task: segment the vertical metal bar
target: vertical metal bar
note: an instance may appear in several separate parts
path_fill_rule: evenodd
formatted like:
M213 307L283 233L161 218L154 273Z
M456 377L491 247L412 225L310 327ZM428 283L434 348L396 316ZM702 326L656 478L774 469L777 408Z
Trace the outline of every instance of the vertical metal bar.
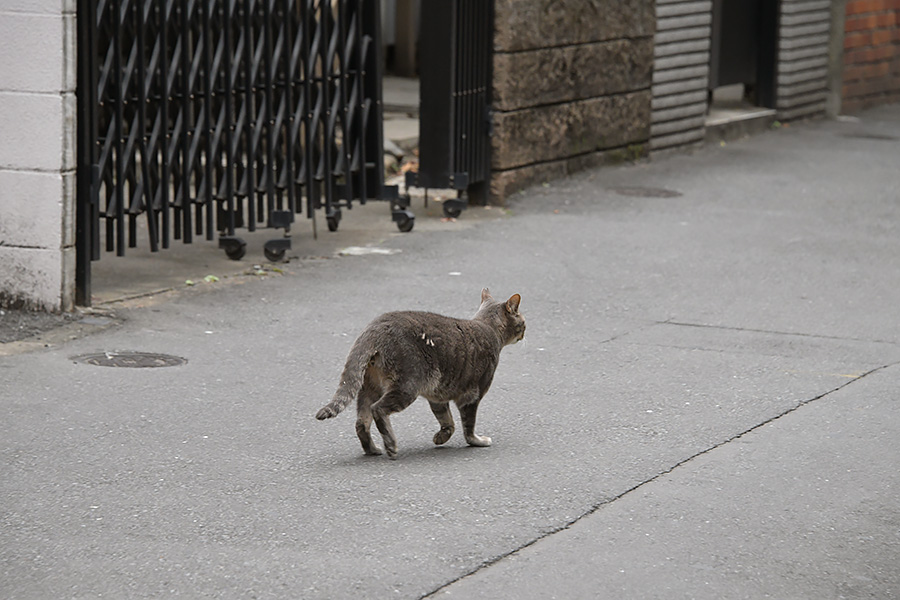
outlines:
M262 0L264 20L263 34L265 54L263 61L265 66L264 79L265 84L264 99L267 141L266 146L266 166L265 170L266 184L267 219L271 219L271 214L275 207L274 187L275 171L275 157L274 152L276 140L275 123L273 100L274 61L273 57L271 0Z
M127 45L123 50L124 68L122 80L124 102L123 111L123 134L127 129L128 135L124 150L124 166L127 184L126 191L127 206L124 208L128 223L127 247L132 248L137 246L136 209L140 202L140 179L137 169L137 140L141 133L137 125L138 112L134 105L139 93L136 70L136 36L134 31L138 0L127 3L122 24L122 43Z
M265 192L266 168L266 159L265 146L266 139L265 106L265 47L264 24L257 13L255 17L257 23L262 23L262 25L254 25L253 31L257 40L254 49L254 113L253 111L256 161L253 168L257 171L257 187L255 194L257 221L261 223L265 221L267 197ZM257 0L256 11L264 10L264 5L267 0Z
M307 218L314 219L316 201L314 189L314 133L315 125L313 121L313 90L312 86L315 67L315 58L312 54L310 23L315 11L311 5L314 0L299 0L301 4L301 17L302 45L304 110L303 115L305 143L304 152L304 163L305 179L303 183L306 192L307 202ZM315 229L315 222L312 223Z
M469 125L470 121L469 106L470 91L469 84L470 50L463 37L467 24L468 1L464 0L457 0L458 9L455 32L455 47L459 57L458 62L458 69L459 77L456 90L460 104L460 110L461 118L457 129L459 138L459 161L456 166L456 172L464 172L468 174L468 159L470 150L468 136Z
M170 243L170 209L169 205L170 175L170 166L168 149L171 142L171 134L168 111L170 99L169 90L169 62L168 27L170 12L169 8L173 3L169 0L159 0L159 20L161 52L159 82L160 80L160 117L162 124L162 131L160 145L158 153L161 158L161 175L160 182L161 204L161 242L163 248L168 248Z
M482 178L482 155L484 143L483 134L483 74L487 58L485 42L485 18L486 10L481 4L477 4L472 26L474 33L477 37L474 54L473 101L473 123L472 132L473 136L472 179L479 182Z
M256 189L256 159L254 143L255 101L253 58L254 41L251 16L254 0L243 0L244 8L243 18L244 36L244 103L246 155L244 159L247 201L248 221L247 225L250 232L255 231L257 219L255 199Z
M96 210L95 197L95 161L97 130L97 38L96 0L77 0L77 87L76 91L77 109L77 145L78 151L76 180L76 265L75 270L76 286L75 303L82 306L91 306L91 265L93 238L98 232L92 227L93 217Z
M485 129L485 74L488 67L487 63L491 60L491 55L487 46L487 39L488 35L487 26L489 8L485 6L480 8L478 17L481 33L480 51L478 55L478 74L477 81L478 91L476 109L477 159L476 167L478 172L478 181L484 180L483 169L483 162L485 139L484 135Z
M366 177L366 148L365 121L366 99L364 81L365 58L366 46L364 42L363 23L363 16L359 2L354 2L355 29L354 52L355 86L357 102L354 114L355 123L353 129L355 133L355 144L358 157L358 163L356 175L358 198L366 200L370 198L368 191Z
M293 136L294 140L293 175L293 184L295 192L295 213L303 215L304 209L304 195L305 185L303 176L306 151L304 127L305 120L304 115L308 108L304 82L306 63L305 42L303 24L303 0L290 0L290 18L292 22L292 48L293 63L291 75L292 93L294 99L293 114Z
M469 72L468 77L469 81L467 91L468 95L469 117L467 131L467 140L469 147L469 154L466 167L470 181L477 176L477 164L476 160L478 149L479 140L477 136L478 77L479 63L483 58L478 51L480 47L479 40L471 37L480 34L480 29L478 16L479 12L477 3L471 2L469 6L469 13L463 34L467 38L468 68Z
M481 181L481 158L484 141L482 135L483 107L483 81L482 77L486 58L484 40L484 19L485 11L483 7L476 4L476 8L472 28L478 37L475 46L473 69L473 125L472 129L473 139L473 155L471 163L472 178L476 181Z
M122 139L124 117L123 112L124 95L122 87L121 46L121 2L114 2L112 35L114 47L113 62L115 95L114 104L114 124L113 133L114 137L115 199L115 249L118 256L123 256L125 243L124 218L124 163ZM110 213L107 209L107 219Z
M222 26L224 45L224 106L225 116L224 120L226 157L225 184L226 232L227 236L233 236L235 232L235 189L234 180L236 164L233 145L233 133L235 129L232 99L235 92L232 71L233 48L231 38L231 32L232 24L235 18L236 0L227 0L223 9L223 21Z
M198 212L197 233L201 235L201 207L205 208L205 214L206 238L211 241L214 237L214 170L213 142L214 126L212 115L212 108L213 98L212 85L214 77L211 52L212 42L210 3L217 0L198 0L201 4L200 12L203 71L202 77L203 95L202 107L204 122L204 128L200 134L204 136L204 147L203 176L205 180L200 187L204 192L202 204L198 202Z
M319 47L322 62L321 87L320 92L324 113L322 117L324 127L321 151L322 172L324 187L326 217L331 216L333 209L333 177L332 154L332 141L334 137L333 125L331 118L331 89L333 74L332 70L331 49L332 34L331 29L331 2L321 1L319 7L319 26L321 33L321 39Z
M180 4L181 12L181 98L182 120L181 143L181 185L180 206L176 207L178 217L182 220L182 226L181 232L185 243L192 243L192 219L190 211L190 181L191 175L190 152L190 137L194 134L191 130L192 126L191 112L190 73L191 68L189 18L188 0L181 0Z
M451 89L452 103L454 119L452 125L452 143L453 155L450 171L451 176L459 172L459 167L461 160L461 142L459 133L462 121L462 115L460 93L460 73L462 60L457 51L457 32L459 20L460 0L454 0L451 20L449 24L451 31L451 43L450 54L453 66Z
M464 26L463 15L465 8L465 0L456 0L456 14L454 22L453 38L454 42L454 53L456 57L456 78L454 86L454 93L456 101L458 118L456 122L455 132L456 138L456 154L457 158L455 162L453 172L458 173L465 171L466 144L465 133L467 126L466 83L467 57L464 45L460 45L460 31Z
M473 176L472 169L472 159L474 151L472 134L474 89L473 78L474 59L477 41L472 36L477 34L477 29L473 28L474 23L473 12L473 3L468 0L459 0L463 7L462 17L457 27L457 47L462 54L463 78L462 87L465 116L464 126L462 130L464 138L464 155L461 170L467 174L469 179Z
M322 113L323 99L321 80L325 67L319 60L321 46L323 42L322 38L321 19L317 17L317 12L323 3L319 0L307 0L307 30L309 42L307 78L310 103L307 138L309 142L307 152L310 157L310 170L307 177L307 182L309 217L314 219L315 211L321 204L322 187L319 181L319 169L321 160L319 142ZM314 220L313 225L314 233L316 224Z
M480 189L480 199L482 203L487 204L490 195L491 163L492 149L491 134L493 126L492 121L492 111L493 89L492 83L493 77L493 57L494 3L487 3L485 8L486 12L484 40L485 70L483 78L484 96L483 114L479 117L483 120L483 131L482 135L483 153L481 161L483 171L482 178L483 184Z
M359 0L361 7L361 24L367 25L370 42L364 67L365 71L365 96L372 103L365 130L367 185L369 198L381 199L384 195L383 142L383 117L382 94L383 55L379 0Z
M483 11L479 9L478 3L472 3L470 20L466 27L472 36L478 36L470 41L469 60L470 77L469 100L469 145L470 151L467 168L470 182L478 179L478 156L481 149L481 138L478 134L480 117L478 107L481 100L481 84L479 76L481 72L481 64L484 59L482 52L482 40L481 15Z
M191 155L192 176L195 195L191 205L194 212L194 235L200 236L203 232L203 210L206 205L204 186L205 178L205 165L203 159L206 134L205 129L208 125L204 111L203 70L203 23L202 19L203 3L207 0L192 0L193 9L191 15L190 28L192 45L190 82L192 115L194 119L192 130Z
M468 175L472 173L470 167L472 150L470 133L471 133L472 113L471 109L472 89L471 73L473 49L469 44L470 40L465 39L465 34L473 31L467 29L471 23L470 10L470 2L466 0L459 0L461 7L461 17L457 24L457 48L461 55L461 69L462 79L461 84L462 104L464 115L461 131L463 138L462 150L463 154L460 169Z
M282 8L282 32L283 36L282 53L284 61L284 94L282 104L285 108L285 117L286 121L283 125L283 130L285 134L284 166L287 197L287 208L292 214L296 211L293 164L294 156L293 123L294 123L293 96L292 91L294 67L292 59L293 49L291 30L290 5L290 0L282 0L281 4Z
M339 154L338 164L343 166L341 170L344 178L344 189L348 207L351 206L350 202L354 196L353 181L351 174L351 160L350 149L352 144L347 119L349 115L348 96L348 91L350 83L350 63L347 45L347 2L344 0L338 3L338 54L340 63L339 92L337 97L339 101L337 108L338 112L335 116L342 132L340 147L335 141L336 150Z
M149 243L152 252L159 251L157 222L153 204L152 182L150 173L151 157L148 149L147 108L149 100L146 56L145 47L146 41L145 30L147 22L144 6L136 6L137 60L137 91L138 113L138 150L140 154L142 182L140 187L147 219ZM147 8L151 8L151 3L147 2Z

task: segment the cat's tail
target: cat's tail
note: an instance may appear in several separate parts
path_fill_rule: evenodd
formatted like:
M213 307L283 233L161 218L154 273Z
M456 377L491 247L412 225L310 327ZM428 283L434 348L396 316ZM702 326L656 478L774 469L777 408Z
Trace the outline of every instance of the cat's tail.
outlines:
M335 417L348 406L357 395L362 386L366 370L370 361L376 352L362 337L356 341L349 354L341 377L340 383L331 401L316 413L316 419L321 420Z

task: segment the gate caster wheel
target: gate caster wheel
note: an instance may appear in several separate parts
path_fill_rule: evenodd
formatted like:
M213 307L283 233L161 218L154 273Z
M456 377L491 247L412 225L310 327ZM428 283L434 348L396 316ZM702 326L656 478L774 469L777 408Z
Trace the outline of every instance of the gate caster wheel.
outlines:
M219 247L225 250L225 252L229 259L234 260L240 260L246 253L246 243L241 238L233 237L222 237L219 241Z
M263 251L266 259L273 263L280 262L284 259L286 251L291 248L291 237L285 237L267 241L264 245Z
M450 218L458 218L462 212L461 209L452 207L447 205L448 204L443 204L442 211L445 217Z
M326 219L328 230L331 232L337 232L339 225L339 218L335 217L327 217Z
M409 232L413 229L415 221L414 218L404 217L397 220L397 226L400 231L405 233Z
M392 207L392 219L396 224L399 230L405 233L410 231L413 229L415 221L415 216L413 212L406 207L410 206L408 205L408 195L405 203L395 203Z
M264 247L264 254L267 259L271 262L281 262L285 255L285 249L272 250Z

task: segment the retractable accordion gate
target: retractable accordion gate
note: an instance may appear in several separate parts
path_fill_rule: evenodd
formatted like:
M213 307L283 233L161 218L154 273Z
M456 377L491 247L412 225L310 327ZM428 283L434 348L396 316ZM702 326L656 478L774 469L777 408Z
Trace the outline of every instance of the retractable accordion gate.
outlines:
M315 228L315 214L321 211L330 230L337 229L342 209L372 199L397 201L396 187L385 186L383 166L382 71L379 0L78 0L78 181L76 225L76 292L78 304L90 305L90 267L101 255L101 249L121 255L142 241L154 251L169 247L173 239L191 243L195 236L215 239L231 258L243 257L246 244L235 235L238 228L284 228L285 236L266 243L265 254L271 260L280 259L291 245L288 233L296 215L305 212Z

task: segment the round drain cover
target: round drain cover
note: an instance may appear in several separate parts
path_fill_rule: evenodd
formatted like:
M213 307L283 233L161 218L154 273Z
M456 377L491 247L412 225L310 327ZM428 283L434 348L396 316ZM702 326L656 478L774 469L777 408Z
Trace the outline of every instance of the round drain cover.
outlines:
M175 356L155 353L135 352L102 352L71 357L74 362L97 366L135 368L146 368L179 366L187 363L187 359Z
M611 190L620 195L632 197L657 198L672 198L682 196L682 193L674 190L663 188L643 187L635 186L633 187L630 186L613 188Z

